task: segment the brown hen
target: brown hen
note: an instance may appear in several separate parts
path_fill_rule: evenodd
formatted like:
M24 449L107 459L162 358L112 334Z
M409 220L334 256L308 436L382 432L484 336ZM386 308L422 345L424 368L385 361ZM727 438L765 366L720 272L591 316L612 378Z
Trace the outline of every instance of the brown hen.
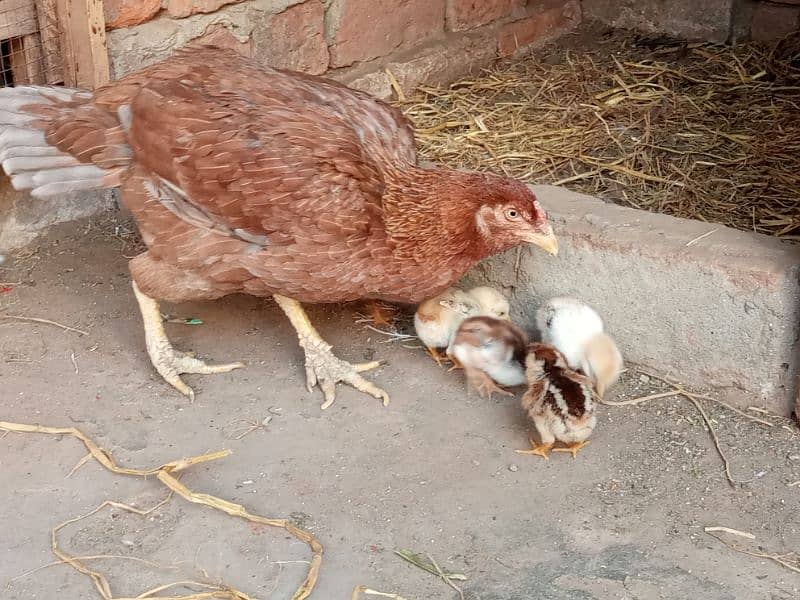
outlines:
M533 193L521 182L484 174L418 167L412 127L398 110L367 95L323 78L263 67L226 49L196 47L176 52L171 58L91 92L60 88L28 87L0 89L0 158L16 189L31 189L34 197L101 187L121 186L123 201L135 217L148 250L130 261L134 290L142 312L148 353L157 371L184 395L194 396L179 374L225 372L243 365L239 363L211 366L173 349L161 324L158 300L173 302L218 298L235 293L274 297L294 325L305 353L308 388L319 382L328 404L334 400L335 384L342 381L387 402L388 394L358 374L379 363L352 365L337 358L312 326L299 303L335 303L363 298L416 303L443 291L479 260L527 241L556 254L557 241Z

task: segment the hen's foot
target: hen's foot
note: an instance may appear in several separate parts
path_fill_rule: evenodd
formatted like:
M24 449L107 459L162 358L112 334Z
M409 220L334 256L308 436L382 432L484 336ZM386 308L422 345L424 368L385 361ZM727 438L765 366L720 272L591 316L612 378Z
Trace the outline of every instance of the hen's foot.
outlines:
M482 398L488 397L491 400L493 392L505 396L513 396L514 394L500 387L484 372L478 369L471 369L465 369L467 374L468 384L475 389Z
M582 441L580 442L575 442L567 445L563 447L553 448L553 452L567 452L571 453L573 458L576 458L578 451L588 444L588 441Z
M224 373L246 366L240 362L217 365L210 365L186 353L173 349L164 329L162 319L157 301L142 293L134 281L133 287L136 298L139 304L143 319L147 352L153 365L157 371L164 379L181 393L194 400L194 391L181 379L180 374L207 374Z
M381 360L357 364L352 364L338 358L331 351L331 346L322 339L313 327L301 305L295 300L279 295L273 295L276 301L289 318L297 333L300 345L304 349L306 358L305 364L308 390L311 391L315 385L319 385L326 400L321 406L324 411L335 401L335 385L340 382L346 383L381 400L385 407L389 402L389 397L386 392L361 376L359 373L376 368L381 365Z
M536 443L533 439L529 440L531 445L531 449L525 450L517 450L514 452L521 454L533 455L540 456L549 461L549 453L553 446L553 443L540 444Z

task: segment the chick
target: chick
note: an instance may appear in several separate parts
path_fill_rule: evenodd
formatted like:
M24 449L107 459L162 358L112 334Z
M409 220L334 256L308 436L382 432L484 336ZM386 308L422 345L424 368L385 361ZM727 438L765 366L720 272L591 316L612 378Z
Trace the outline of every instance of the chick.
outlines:
M480 308L478 302L465 292L456 288L450 288L443 293L420 304L414 316L414 322L416 333L420 340L426 347L432 358L440 365L444 357L439 350L448 347L456 330L463 320L469 316L478 312Z
M531 450L517 450L516 453L542 456L547 459L550 450L570 452L574 458L579 450L585 445L596 424L595 408L589 379L569 368L564 355L551 345L536 343L529 345L526 360L526 375L529 386L521 401L521 405L532 421L540 440L538 444L531 438ZM564 443L565 447L552 448L556 441Z
M489 398L495 392L510 396L514 394L496 385L515 386L525 383L524 364L527 340L525 334L511 322L486 316L474 316L463 320L446 352L461 364L465 371L469 385L477 390L481 396L488 395Z
M580 370L591 379L594 384L599 397L602 398L606 390L617 381L623 366L623 359L613 339L605 333L602 319L592 308L579 300L568 297L557 297L548 301L537 311L536 320L543 342L554 345L564 356L569 367Z
M503 320L510 320L510 309L509 302L503 294L494 288L486 286L479 286L469 290L467 294L476 300L480 307L480 314Z

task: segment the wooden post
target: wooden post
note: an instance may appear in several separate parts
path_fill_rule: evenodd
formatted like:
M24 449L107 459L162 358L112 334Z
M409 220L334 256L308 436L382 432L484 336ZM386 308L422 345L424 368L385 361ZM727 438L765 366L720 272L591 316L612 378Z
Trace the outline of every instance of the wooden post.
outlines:
M66 85L88 89L92 89L107 83L110 79L108 55L106 42L103 0L57 0L57 8L62 34L62 44L65 70L64 77Z
M37 0L35 4L37 14L45 74L45 80L47 84L56 84L64 81L63 57L60 38L60 29L56 4L56 0Z

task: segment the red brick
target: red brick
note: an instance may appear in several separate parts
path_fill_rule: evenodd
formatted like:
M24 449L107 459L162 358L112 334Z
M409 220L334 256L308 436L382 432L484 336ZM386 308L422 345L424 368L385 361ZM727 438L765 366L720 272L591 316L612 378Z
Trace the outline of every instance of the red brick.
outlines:
M444 28L445 0L334 0L329 9L329 15L332 19L331 60L333 66L339 67L388 55L395 50L411 46L442 32Z
M175 18L182 18L201 13L211 13L226 5L240 2L244 0L169 0L166 7L169 15Z
M253 37L256 42L254 57L268 65L300 71L313 74L322 74L328 69L329 55L324 33L325 8L321 0L309 0L300 4L295 5L267 19L254 29Z
M524 4L524 0L449 0L447 7L446 20L448 31L463 31L484 25L512 14L516 8Z
M105 0L103 4L106 25L106 29L113 29L127 27L143 23L154 17L161 9L161 0Z
M760 3L756 7L751 20L750 37L755 40L762 41L777 40L798 29L798 20L800 16L800 8L796 6Z
M570 0L559 6L539 11L529 17L507 24L501 28L498 37L498 53L502 56L509 56L513 54L519 49L528 45L546 40L561 32L566 31L578 24L581 16L580 4L578 0Z
M195 43L212 44L219 47L231 49L236 51L244 56L250 57L252 54L252 44L250 39L244 42L238 40L222 23L217 23L209 26L200 37L194 39L191 43Z

